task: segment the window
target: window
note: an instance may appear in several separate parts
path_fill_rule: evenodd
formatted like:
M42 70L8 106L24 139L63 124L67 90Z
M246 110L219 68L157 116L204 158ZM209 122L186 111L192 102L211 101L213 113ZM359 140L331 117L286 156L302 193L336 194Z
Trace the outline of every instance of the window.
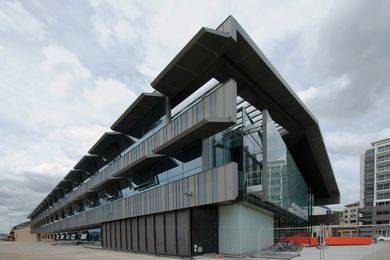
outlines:
M379 174L377 176L377 181L390 180L390 172L387 172Z
M390 160L390 155L385 155L383 156L378 156L377 158L377 162L380 162Z
M377 186L377 190L385 190L390 189L390 183L384 183L382 184L378 184Z
M389 151L390 149L390 145L387 145L383 146L379 146L377 150L378 150L378 153L385 152L385 151Z
M378 200L389 199L390 197L390 192L384 192L386 193L381 193L377 194L377 198Z
M390 211L377 211L377 215L389 215L390 213Z
M390 170L390 163L387 163L383 165L378 165L377 167L377 171L381 171Z

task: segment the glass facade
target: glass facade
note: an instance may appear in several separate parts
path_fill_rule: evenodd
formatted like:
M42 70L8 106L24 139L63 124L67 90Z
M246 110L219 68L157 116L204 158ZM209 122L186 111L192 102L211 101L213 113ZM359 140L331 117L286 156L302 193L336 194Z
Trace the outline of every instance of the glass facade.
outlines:
M265 113L267 118L266 121L266 137L267 147L266 151L267 165L267 173L268 181L266 189L267 193L267 199L274 204L305 220L308 220L308 197L309 191L307 186L287 147L284 142L278 130L276 129L275 124L269 115Z
M230 161L234 161L238 163L240 189L247 195L253 195L256 199L267 203L274 207L276 211L280 210L297 218L303 221L308 221L312 206L312 200L310 196L308 187L283 140L279 130L283 129L277 125L268 114L267 111L260 112L244 100L238 98L237 124L224 131L217 134L209 138L209 160L211 168L225 164Z

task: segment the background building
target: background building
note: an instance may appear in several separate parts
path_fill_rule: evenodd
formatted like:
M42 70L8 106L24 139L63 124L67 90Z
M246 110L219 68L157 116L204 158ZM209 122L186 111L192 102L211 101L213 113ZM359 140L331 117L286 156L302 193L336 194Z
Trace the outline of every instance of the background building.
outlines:
M310 224L311 226L330 225L339 225L341 222L342 217L342 213L337 211L331 210L329 207L325 206L316 206L314 207L313 208L313 212L311 217Z
M345 205L345 206L342 213L342 224L347 225L359 225L360 218L360 214L362 213L359 212L360 208L360 201L353 203Z
M31 231L31 221L28 221L14 226L10 232L9 238L10 240L19 241L36 241L37 239L37 234L32 234Z
M249 36L233 17L229 17L216 29L202 28L152 82L154 93L142 93L112 126L113 132L105 133L89 151L33 211L30 215L34 233L40 233L41 237L72 238L71 233L101 228L102 247L109 249L186 256L217 252L224 254L241 255L258 250L259 229L265 228L269 232L262 232L262 247L267 248L273 244L273 227L279 227L307 225L314 205L339 204L339 192L317 121L297 97Z
M361 182L360 205L363 207L361 211L362 213L362 221L364 225L375 225L390 224L390 139L386 139L378 141L372 143L370 148L365 151L361 158ZM390 230L389 226L384 226L383 229L378 228L377 232L390 237Z

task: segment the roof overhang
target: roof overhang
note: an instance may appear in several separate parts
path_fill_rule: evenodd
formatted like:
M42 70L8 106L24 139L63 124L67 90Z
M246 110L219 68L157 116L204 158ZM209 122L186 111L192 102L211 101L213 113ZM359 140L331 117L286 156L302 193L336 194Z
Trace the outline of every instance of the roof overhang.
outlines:
M235 124L232 120L227 118L226 119L220 118L215 119L204 119L199 122L175 137L153 150L154 153L163 154L169 155L181 150L191 144L198 142L215 134Z
M105 163L104 159L100 156L99 155L95 155L87 154L88 155L84 155L80 160L74 167L74 169L79 170L83 170L90 174L95 174Z
M206 28L202 28L155 79L151 84L155 89L171 98L174 107L213 77L222 83L231 78L237 81L237 91L240 96L260 110L267 109L273 119L290 133L283 137L304 178L310 187L315 197L315 205L339 203L340 199L338 188L326 150L317 120L305 106L253 41L234 18L230 16L215 30Z
M115 177L121 176L125 176L142 170L150 168L151 164L153 166L155 163L166 157L165 155L155 154L151 154L149 155L145 155L141 157L137 160L129 165L129 166L118 172L112 175Z
M142 93L130 106L117 120L111 127L112 130L126 134L140 139L143 135L145 133L152 128L156 121L160 118L165 114L165 96L157 92L151 93ZM146 128L139 127L141 126Z
M104 158L109 161L115 158L119 155L131 145L136 141L128 136L122 133L118 132L106 132L93 146L88 152L89 154L102 156Z

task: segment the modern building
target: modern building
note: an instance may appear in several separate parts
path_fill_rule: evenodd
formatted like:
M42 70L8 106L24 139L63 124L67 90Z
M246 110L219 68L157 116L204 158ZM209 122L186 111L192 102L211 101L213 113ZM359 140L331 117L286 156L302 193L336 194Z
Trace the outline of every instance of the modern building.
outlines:
M342 217L342 213L338 211L331 210L329 207L325 206L314 206L312 212L312 214L310 220L310 224L311 226L330 225L339 225Z
M342 215L342 224L345 225L359 225L360 219L360 201L357 202L345 205Z
M235 19L230 16L217 29L201 28L151 84L155 91L151 93L142 93L111 127L112 131L104 134L89 151L33 211L29 216L33 223L33 233L39 233L43 237L58 237L58 233L75 232L101 227L102 246L108 249L185 256L213 253L240 255L259 249L259 229L268 229L263 234L261 247L267 248L273 244L273 228L279 227L307 225L314 205L339 204L339 192L317 121Z
M37 239L37 234L32 234L31 231L31 223L30 221L26 221L26 222L19 224L15 226L11 229L10 234L8 237L10 240L17 241L36 241Z
M360 183L361 181L360 203L362 215L362 221L364 225L386 225L382 228L376 227L377 233L384 235L390 236L390 157L390 138L378 141L372 143L370 148L365 151L361 158Z

